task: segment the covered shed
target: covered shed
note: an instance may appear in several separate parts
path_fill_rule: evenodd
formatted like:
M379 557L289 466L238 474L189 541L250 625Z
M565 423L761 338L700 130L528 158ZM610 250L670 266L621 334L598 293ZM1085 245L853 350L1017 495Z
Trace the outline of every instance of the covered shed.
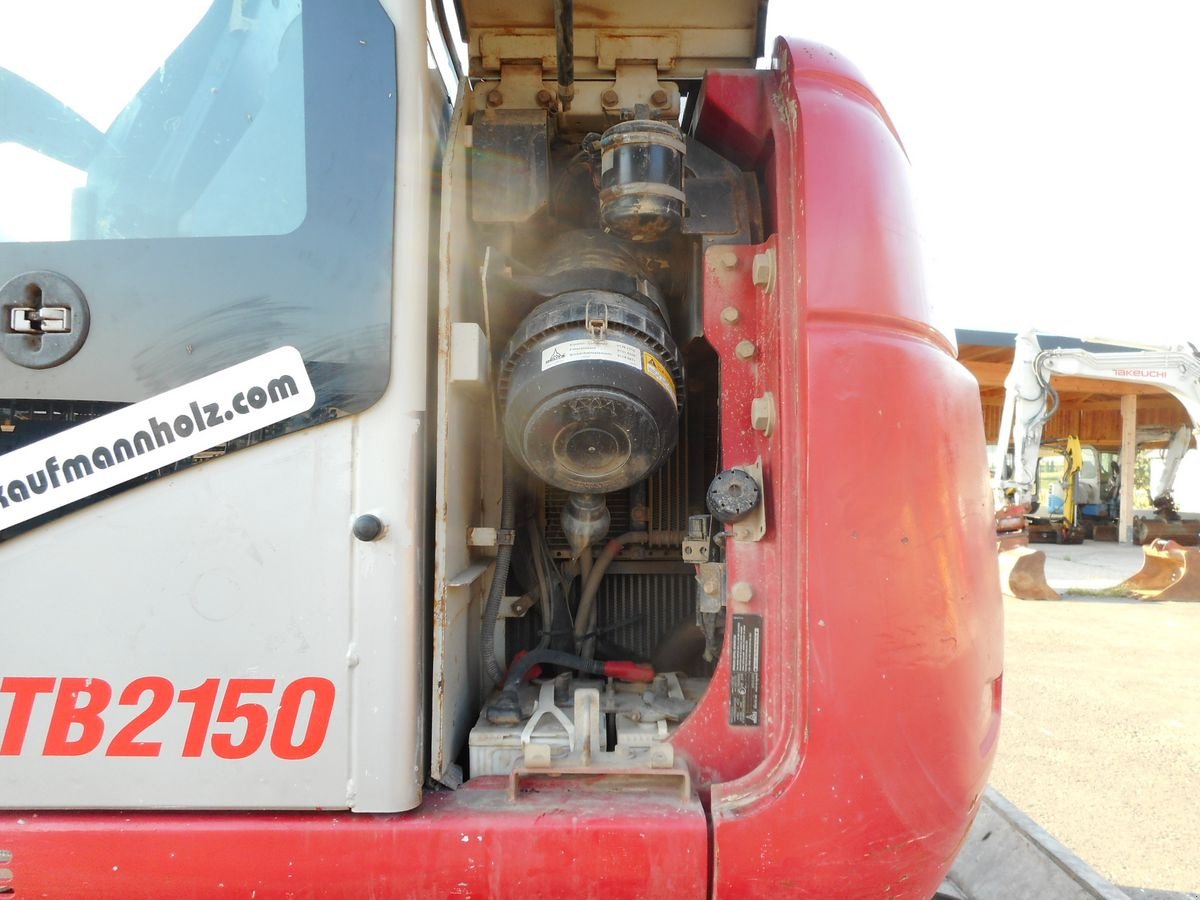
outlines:
M1102 450L1120 450L1122 469L1132 473L1137 445L1137 427L1156 426L1163 433L1160 439L1143 442L1142 447L1166 446L1166 434L1185 424L1192 424L1182 405L1166 391L1154 385L1059 375L1053 375L1051 385L1059 393L1059 407L1045 426L1043 440L1050 441L1076 434L1082 443L1092 445ZM1012 366L1016 333L967 330L958 330L959 360L973 373L979 382L982 411L986 437L990 445L996 443L1004 399L1004 381ZM1045 348L1080 348L1097 354L1138 349L1090 342L1068 336L1039 334L1039 343ZM1128 541L1133 512L1133 478L1122 481L1120 537Z

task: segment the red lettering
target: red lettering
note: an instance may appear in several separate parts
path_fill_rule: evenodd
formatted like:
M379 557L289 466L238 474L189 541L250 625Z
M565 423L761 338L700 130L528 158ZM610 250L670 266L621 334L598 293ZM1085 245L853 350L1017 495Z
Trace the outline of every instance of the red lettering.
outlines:
M290 760L304 759L313 756L323 745L328 729L335 697L335 687L329 679L316 677L306 677L295 680L284 689L270 743L271 750L278 758ZM303 697L307 693L313 694L313 704L304 734L297 745L292 743Z
M1125 377L1163 378L1167 378L1167 372L1158 370L1126 369L1115 369L1114 374Z
M152 695L149 705L120 730L109 745L105 755L109 756L156 757L161 753L161 742L145 742L136 740L144 731L163 717L170 708L174 695L174 687L167 679L155 676L147 676L136 679L125 688L120 697L119 704L125 706L137 705L144 694L148 692Z
M210 678L195 688L181 691L178 698L180 703L190 703L194 706L182 752L182 757L198 757L202 754L220 686L220 679Z
M38 694L50 693L55 689L56 677L5 677L0 682L0 693L13 693L13 704L0 746L0 756L17 756L22 751L33 708Z
M169 713L175 704L192 704L191 716L181 750L183 758L201 757L208 749L222 759L243 760L262 750L269 740L270 754L282 760L310 759L322 749L329 731L337 690L329 678L305 676L283 686L278 704L269 702L277 687L275 678L209 678L195 687L177 692L169 678L145 675L131 681L120 693L116 706L139 707L112 738L104 752L107 757L157 758L163 754L163 741L141 740L142 736ZM12 694L12 703L0 737L0 756L19 756L25 748L39 695L54 695L42 748L45 757L80 757L96 751L104 741L106 726L104 715L114 699L114 689L104 678L0 677L0 694ZM213 734L214 722L226 727ZM246 697L262 694L261 703Z
M83 755L97 748L103 736L104 724L99 715L107 706L112 696L112 689L105 680L91 678L63 678L60 683L42 754L49 756L74 756ZM81 731L77 738L71 740L70 735L73 725L80 725ZM86 694L88 699L83 705L77 704L81 694Z
M274 691L275 679L232 678L229 682L216 717L216 722L233 724L240 719L245 721L245 732L241 742L235 742L231 733L212 735L211 747L219 757L227 759L242 759L251 755L259 749L266 737L269 715L265 707L259 704L239 702L243 694L252 693L270 694Z

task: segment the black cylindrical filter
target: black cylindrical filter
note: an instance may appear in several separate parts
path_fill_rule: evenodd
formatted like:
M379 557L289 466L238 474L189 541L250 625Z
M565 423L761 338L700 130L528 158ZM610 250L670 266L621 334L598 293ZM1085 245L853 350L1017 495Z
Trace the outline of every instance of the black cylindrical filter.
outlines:
M601 140L600 219L605 228L633 241L653 241L681 226L684 206L683 177L685 144L678 128L671 123L649 120L634 120L618 124L604 132Z
M677 443L682 372L675 345L660 314L649 305L612 291L577 289L541 304L519 325L503 357L500 383L506 439L514 457L543 481L570 492L602 494L626 488L656 470Z

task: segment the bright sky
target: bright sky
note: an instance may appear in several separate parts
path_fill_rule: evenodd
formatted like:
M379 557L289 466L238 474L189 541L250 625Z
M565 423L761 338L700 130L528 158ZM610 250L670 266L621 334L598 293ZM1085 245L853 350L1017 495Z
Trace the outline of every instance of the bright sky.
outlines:
M1084 337L1097 335L1161 343L1200 342L1200 287L1197 276L1200 241L1200 124L1195 96L1200 83L1200 4L1152 0L1134 5L1020 0L985 5L947 0L829 0L823 3L772 0L767 35L785 33L829 45L855 62L890 112L912 159L932 299L956 327L1017 331L1029 328Z
M823 3L772 0L767 35L786 33L827 44L856 62L889 110L909 150L925 241L931 296L942 318L957 327L1047 331L1168 343L1200 339L1200 296L1193 259L1200 244L1200 133L1192 91L1200 84L1200 55L1193 46L1200 29L1200 4L1153 0L1135 6L1024 0L985 6L953 0L827 0ZM118 0L144 26L95 39L113 19L112 7L89 0L14 5L21 27L0 28L0 57L103 128L207 6L206 0L173 0L169 17L161 0ZM55 33L59 50L47 55L26 40L29 33ZM31 180L13 178L6 193L21 192ZM170 33L145 40L150 23ZM66 17L75 23L67 30L50 27Z

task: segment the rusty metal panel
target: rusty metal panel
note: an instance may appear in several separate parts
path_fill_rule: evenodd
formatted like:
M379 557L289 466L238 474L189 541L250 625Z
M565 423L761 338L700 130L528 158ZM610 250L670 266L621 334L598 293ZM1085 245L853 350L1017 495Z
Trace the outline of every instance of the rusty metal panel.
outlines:
M438 396L434 429L436 458L435 515L432 525L434 574L432 623L430 777L452 785L462 778L454 762L476 717L481 691L478 644L485 567L467 545L467 528L498 521L499 454L490 477L480 455L480 446L500 442L487 393L451 381L450 337L456 324L473 323L491 340L491 324L484 314L478 267L470 262L483 256L473 244L468 201L467 143L468 121L473 111L469 94L462 93L455 107L442 167L442 196L438 256L438 315L437 364ZM492 481L491 494L483 493L488 476Z
M617 60L654 60L660 70L676 78L699 78L711 67L752 67L761 54L767 4L761 0L664 0L652 3L630 3L619 0L599 0L574 5L575 76L582 79L612 72ZM461 0L462 31L468 42L471 74L478 77L497 72L502 60L538 60L548 72L556 67L556 47L552 0Z

